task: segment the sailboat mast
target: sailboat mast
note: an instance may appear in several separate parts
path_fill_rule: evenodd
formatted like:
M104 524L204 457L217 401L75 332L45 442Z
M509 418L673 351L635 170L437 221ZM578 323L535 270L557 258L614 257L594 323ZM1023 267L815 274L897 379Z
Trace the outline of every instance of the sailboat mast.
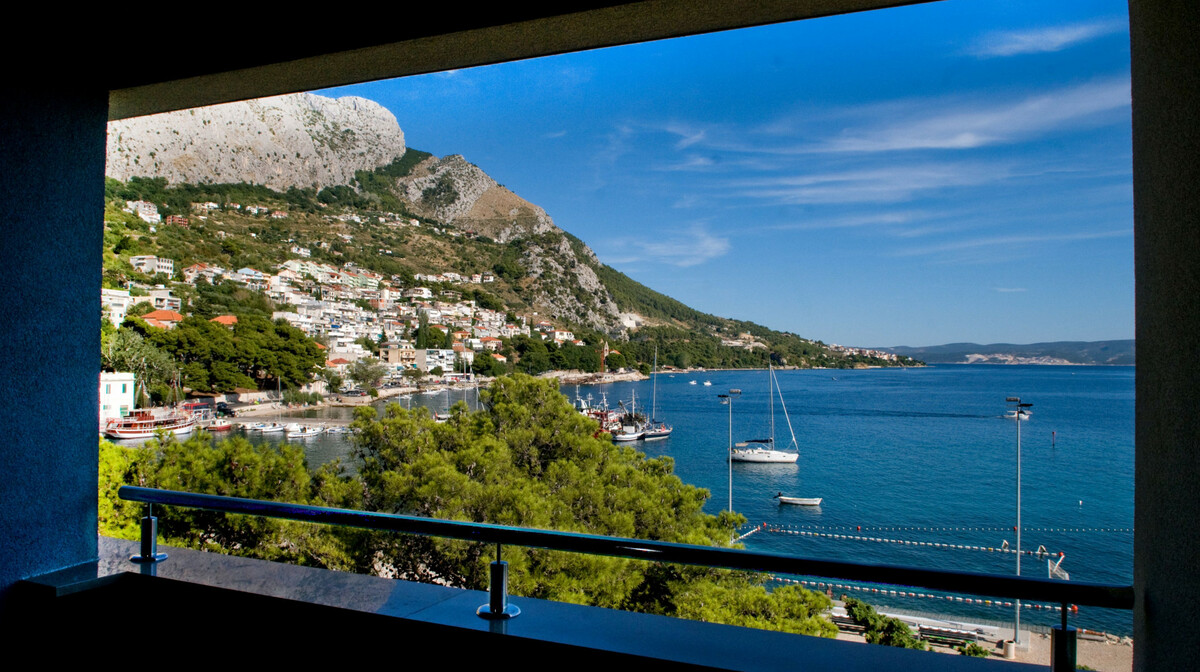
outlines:
M775 433L774 426L774 416L773 412L774 402L774 381L773 368L769 361L769 386L770 430L771 447L774 448L774 437Z
M657 372L657 346L656 344L654 358L654 366L652 382L652 411L650 420L653 421L656 419L656 394Z

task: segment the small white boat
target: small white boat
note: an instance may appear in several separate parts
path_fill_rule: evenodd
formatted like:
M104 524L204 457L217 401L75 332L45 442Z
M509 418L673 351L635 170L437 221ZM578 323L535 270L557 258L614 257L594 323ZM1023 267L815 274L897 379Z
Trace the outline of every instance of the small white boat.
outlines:
M1026 409L1022 409L1018 410L1015 409L1006 411L1005 418L1008 419L1015 419L1019 416L1022 421L1030 420L1029 419L1032 412Z
M806 506L820 506L823 498L806 498L785 496L780 493L774 497L782 504Z
M697 381L695 380L690 380L689 383L689 385L697 385Z
M712 386L712 382L709 380L705 380L703 383L704 386Z
M251 431L258 431L264 433L276 433L285 431L285 424L273 422L272 423L260 422L248 426L247 429Z
M289 438L304 438L317 436L323 432L323 427L312 425L291 424L286 427L286 432Z

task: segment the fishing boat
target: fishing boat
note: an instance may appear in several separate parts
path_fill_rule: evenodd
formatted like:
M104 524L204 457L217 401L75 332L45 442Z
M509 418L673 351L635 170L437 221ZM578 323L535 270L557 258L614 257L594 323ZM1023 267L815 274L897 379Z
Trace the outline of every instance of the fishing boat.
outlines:
M644 426L643 441L650 441L661 440L669 438L673 430L673 427L657 419L656 408L657 366L657 348L656 346L654 360L654 368L652 382L652 409L649 422Z
M707 386L712 386L712 382L710 380L706 380L703 382L703 386L709 387Z
M283 432L287 429L284 424L277 422L259 422L248 426L247 429L253 431L258 431L264 433L276 433Z
M626 411L620 418L618 427L612 431L613 442L629 442L643 439L645 434L645 421L644 416L638 415L636 411L636 393L634 393L630 408L626 409L623 402L618 401L618 406Z
M772 367L769 367L770 438L748 440L736 444L731 453L730 460L738 462L765 463L795 463L799 456L799 449L782 396ZM775 450L774 397L778 391L779 397L791 436L791 443L788 447L795 450Z
M819 506L823 500L823 498L808 498L785 496L779 493L774 498L779 500L780 504L807 506Z
M156 413L150 409L139 409L131 412L128 416L110 419L105 427L104 436L117 439L138 439L153 438L159 430L178 435L188 434L195 430L196 420L192 414L179 412Z

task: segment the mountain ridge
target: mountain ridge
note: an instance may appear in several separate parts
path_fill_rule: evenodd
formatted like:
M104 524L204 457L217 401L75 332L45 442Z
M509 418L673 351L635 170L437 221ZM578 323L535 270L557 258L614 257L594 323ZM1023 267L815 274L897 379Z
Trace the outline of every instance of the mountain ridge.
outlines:
M897 346L874 348L883 351L918 358L928 363L1054 364L1105 365L1136 365L1136 351L1134 338L1102 341L1059 341L1024 344L997 343L989 344L965 343L953 343L931 346Z

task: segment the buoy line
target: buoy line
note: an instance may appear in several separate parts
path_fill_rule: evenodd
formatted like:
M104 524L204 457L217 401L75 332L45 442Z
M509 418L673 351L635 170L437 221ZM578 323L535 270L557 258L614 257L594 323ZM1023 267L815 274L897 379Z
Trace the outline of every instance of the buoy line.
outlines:
M772 579L778 582L796 584L822 591L829 590L849 590L887 596L932 599L941 601L984 606L1004 607L1013 608L1014 602L955 595L940 595L902 590L817 581L784 578L772 575ZM1025 609L1036 611L1061 611L1062 605L1021 602L1020 606ZM1069 605L1068 609L1073 614L1078 613L1078 605Z
M866 526L838 525L806 525L784 524L775 527L794 529L825 530L876 531L906 531L929 532L956 532L960 531L979 532L1009 532L1014 531L1016 527L932 527L910 526ZM1135 528L1105 528L1101 527L1079 528L1039 528L1023 527L1022 532L1090 532L1113 533L1133 533Z
M767 527L767 531L772 532L818 538L885 543L900 545L961 550L967 550L1016 554L1018 550L1005 546L993 547L935 542L931 542L851 535ZM1019 554L1041 557L1045 556L1060 557L1063 553L1048 552L1039 548L1035 550L1021 550Z

